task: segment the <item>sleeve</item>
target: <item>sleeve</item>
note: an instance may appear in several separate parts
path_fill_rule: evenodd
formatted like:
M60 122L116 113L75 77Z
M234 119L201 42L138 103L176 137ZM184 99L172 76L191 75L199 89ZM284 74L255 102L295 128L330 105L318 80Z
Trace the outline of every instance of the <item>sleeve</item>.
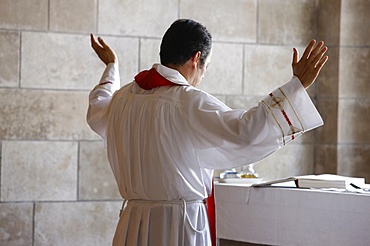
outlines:
M192 140L194 150L197 154L200 164L203 168L220 169L232 168L253 163L262 160L307 131L315 128L323 124L321 117L298 78L294 77L291 81L272 92L255 107L248 110L233 110L224 105L216 99L213 99L209 96L199 101L197 106L193 105L193 108L198 108L191 114L189 114L189 122L191 122Z
M103 73L98 85L96 85L89 95L89 105L86 118L88 123L92 130L98 134L103 138L105 138L106 126L107 126L108 108L109 104L115 91L119 89L120 85L120 80L118 67L118 63L109 63Z
M305 132L320 126L323 125L323 121L321 117L306 91L298 78L294 76L291 81L269 94L262 102L265 106L276 123L279 127L284 145L293 140Z

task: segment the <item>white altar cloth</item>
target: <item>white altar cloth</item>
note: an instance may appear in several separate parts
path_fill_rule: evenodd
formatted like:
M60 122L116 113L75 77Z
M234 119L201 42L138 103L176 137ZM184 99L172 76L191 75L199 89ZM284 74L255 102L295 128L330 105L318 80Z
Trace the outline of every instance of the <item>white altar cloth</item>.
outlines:
M238 184L215 184L215 193L217 217L217 238L267 245L308 245L312 246L319 245L332 246L351 245L361 246L370 245L370 193L365 194L307 189L266 187L250 187Z

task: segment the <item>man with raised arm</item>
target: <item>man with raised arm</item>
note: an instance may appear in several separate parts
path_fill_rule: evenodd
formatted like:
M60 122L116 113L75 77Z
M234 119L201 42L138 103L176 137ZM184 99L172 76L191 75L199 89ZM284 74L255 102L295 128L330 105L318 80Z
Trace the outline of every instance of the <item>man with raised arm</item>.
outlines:
M161 42L160 53L161 64L154 64L150 70L140 72L132 82L120 88L117 54L102 39L91 36L92 47L102 61L107 65L99 83L90 93L87 120L91 128L104 139L111 167L124 203L112 245L158 245L211 246L211 240L205 200L211 194L213 169L227 169L253 163L268 156L303 133L324 124L320 116L305 89L309 87L315 80L328 58L324 55L327 50L323 42L310 41L300 60L297 49L293 50L293 76L291 80L267 95L257 106L248 110L240 109L232 109L211 95L197 88L202 79L211 60L212 52L212 37L204 26L192 20L182 19L174 22L165 33ZM216 83L224 83L221 77Z

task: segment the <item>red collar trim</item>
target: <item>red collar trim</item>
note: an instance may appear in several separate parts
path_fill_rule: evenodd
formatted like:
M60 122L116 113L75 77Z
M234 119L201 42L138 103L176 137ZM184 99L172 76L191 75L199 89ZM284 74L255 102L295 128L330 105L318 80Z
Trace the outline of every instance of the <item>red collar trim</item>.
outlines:
M157 87L164 86L170 86L179 85L177 84L172 82L165 78L156 71L154 67L149 70L145 70L136 75L135 78L136 83L143 89L148 90L150 90Z

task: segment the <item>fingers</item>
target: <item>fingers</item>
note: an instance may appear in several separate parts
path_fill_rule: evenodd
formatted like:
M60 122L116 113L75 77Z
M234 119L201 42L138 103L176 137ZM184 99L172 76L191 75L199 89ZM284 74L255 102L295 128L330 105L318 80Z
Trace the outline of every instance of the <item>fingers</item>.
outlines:
M313 58L312 62L316 68L316 65L317 67L319 61L321 60L323 56L326 52L329 49L325 46L323 47L319 50L317 52Z
M311 41L307 47L302 57L302 59L306 59L311 63L312 63L315 68L321 60L323 56L326 52L328 48L325 46L323 41L321 41L316 44L316 40L311 40ZM322 64L324 65L326 61Z
M324 56L323 59L320 60L316 66L317 73L319 73L321 70L323 66L324 66L328 59L328 56Z
M90 34L91 38L91 43L94 50L97 51L97 49L102 49L111 51L111 49L109 45L107 45L107 43L102 39L104 38L99 37L97 38L97 42L94 35L92 34Z
M91 41L91 45L93 46L97 44L95 37L93 34L90 34Z
M319 52L323 46L324 44L323 40L322 42L321 40L312 51L310 55L311 56L316 56Z
M94 50L96 51L100 48L102 48L100 44L96 41L95 36L92 34L90 34L91 41L91 45Z
M294 47L293 52L293 62L292 60L293 75L297 76L300 80L303 86L307 88L313 83L328 59L328 56L324 54L327 52L328 48L325 46L323 41L316 43L316 40L311 40L307 46L300 60L298 52Z
M91 45L95 52L101 60L102 62L106 64L113 63L117 62L117 57L114 51L114 50L111 49L110 46L106 44L104 40L100 37L96 38L98 39L96 40L94 35L92 34L90 34L91 41Z
M313 41L312 39L306 48L303 54L302 59L308 59L311 53L312 49L314 46L316 42L317 41L313 39Z
M298 50L295 48L293 48L293 54L292 65L296 64L297 62L298 64L299 55Z
M101 37L98 37L98 40L102 47L105 48L109 47Z

